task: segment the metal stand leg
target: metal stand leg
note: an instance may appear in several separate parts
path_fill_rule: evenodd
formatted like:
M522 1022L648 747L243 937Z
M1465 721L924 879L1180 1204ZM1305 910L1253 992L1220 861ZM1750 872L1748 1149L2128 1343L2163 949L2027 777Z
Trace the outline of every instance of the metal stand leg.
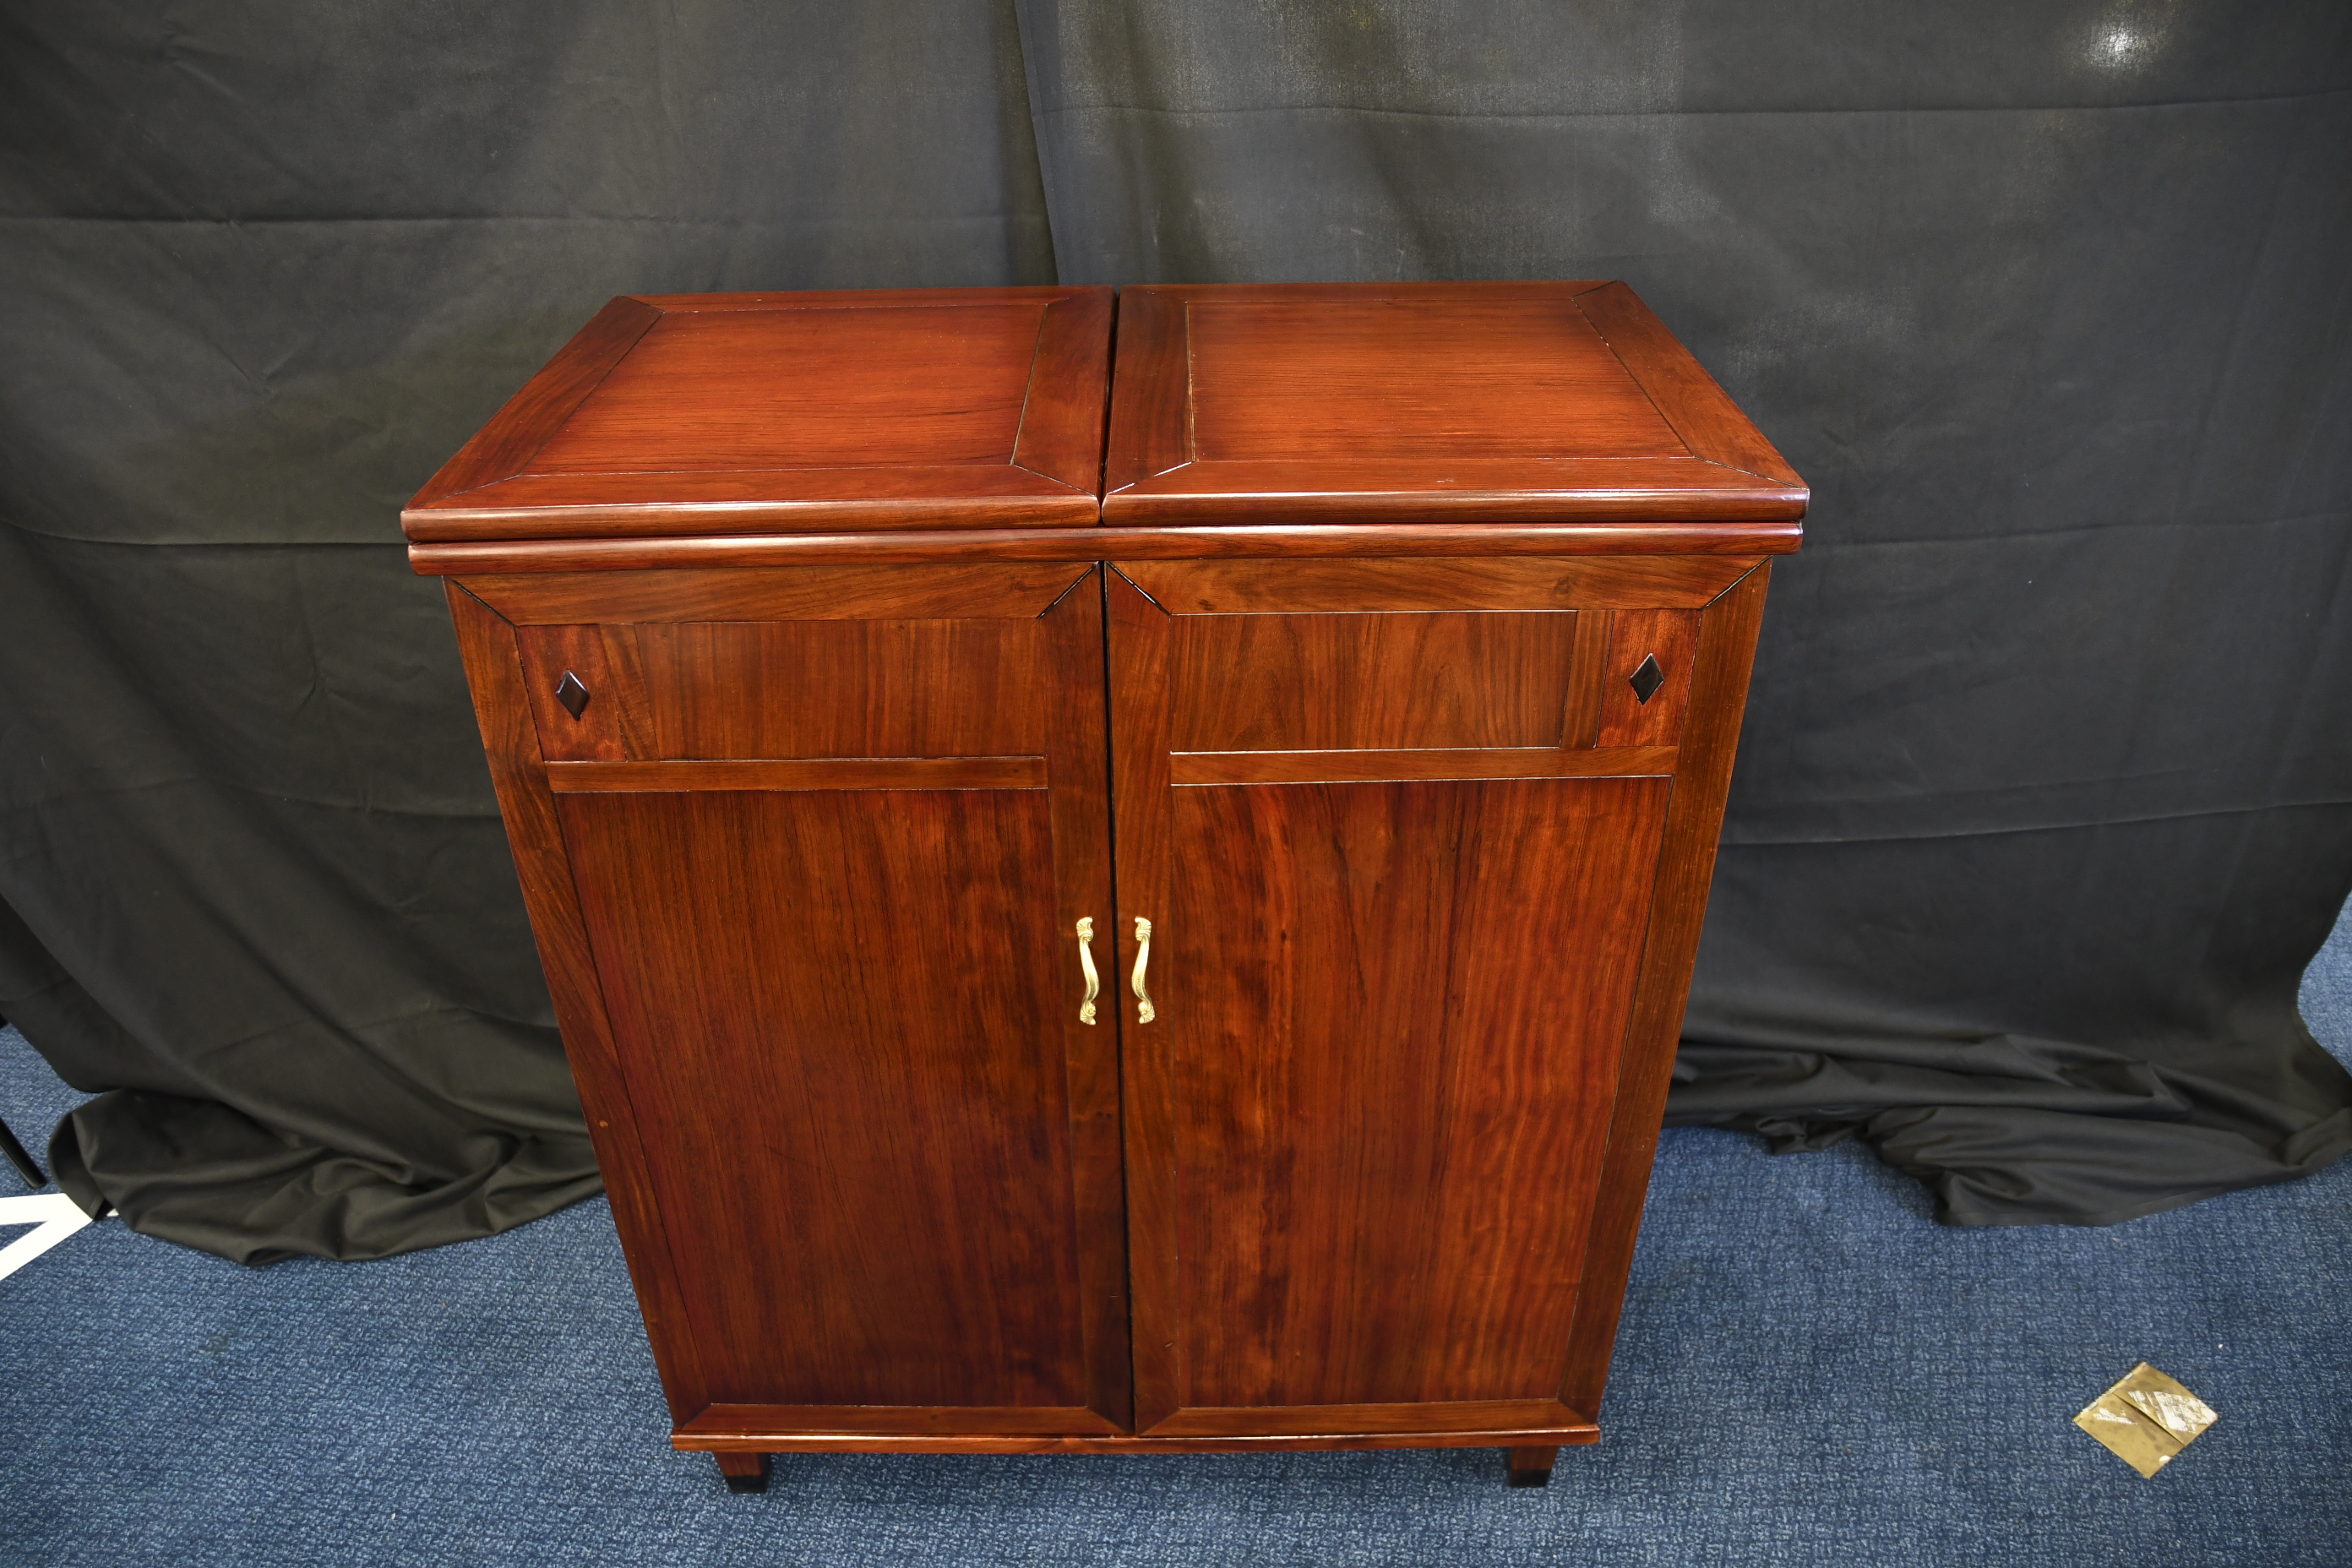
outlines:
M47 1176L4 1121L0 1121L0 1152L16 1170L28 1188L37 1189L47 1184Z

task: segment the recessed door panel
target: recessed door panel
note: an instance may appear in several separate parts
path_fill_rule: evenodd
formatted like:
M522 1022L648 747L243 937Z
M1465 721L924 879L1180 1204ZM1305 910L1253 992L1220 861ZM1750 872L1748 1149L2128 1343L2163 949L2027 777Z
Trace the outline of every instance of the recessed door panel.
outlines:
M1345 732L1267 724L1239 731L1227 693L1317 677L1339 647L1379 648L1408 618L1391 615L1219 616L1205 633L1113 574L1108 580L1121 965L1144 962L1151 1019L1129 998L1124 1017L1138 1430L1172 1436L1384 1428L1411 1405L1432 1431L1583 1419L1559 1404L1577 1291L1673 781L1670 747L1592 752L1584 698L1601 647L1566 616L1492 616L1475 630L1516 650L1473 681L1457 663L1444 730L1398 728L1427 679L1409 658L1341 668L1343 709L1285 694L1287 713L1353 715ZM1216 729L1265 747L1265 764L1207 763L1186 744ZM1299 739L1370 750L1286 754ZM1287 647L1302 667L1286 672L1270 656Z
M1024 1430L1098 1435L1126 1426L1129 1404L1114 1017L1082 1022L1078 921L1111 923L1099 588L1087 574L1039 615L639 626L646 734L668 737L684 761L550 758L546 771L617 1058L710 1401L776 1432ZM831 666L856 682L727 679Z

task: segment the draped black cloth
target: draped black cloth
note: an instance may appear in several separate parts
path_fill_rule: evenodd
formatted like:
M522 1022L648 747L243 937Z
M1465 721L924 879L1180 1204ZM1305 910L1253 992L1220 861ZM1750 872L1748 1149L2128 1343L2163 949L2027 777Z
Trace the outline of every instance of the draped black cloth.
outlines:
M1934 1187L1958 1223L2107 1222L2316 1168L2352 1148L2352 1081L2302 1029L2294 988L2352 883L2352 23L2338 5L1782 5L1034 1L1018 5L898 5L252 6L187 16L97 4L0 20L0 1007L91 1101L51 1142L62 1181L144 1230L236 1257L372 1256L504 1229L595 1189L436 587L405 570L397 506L604 299L616 291L1292 279L1624 278L1687 342L1815 488L1805 552L1778 565L1671 1112L1811 1147L1856 1132Z

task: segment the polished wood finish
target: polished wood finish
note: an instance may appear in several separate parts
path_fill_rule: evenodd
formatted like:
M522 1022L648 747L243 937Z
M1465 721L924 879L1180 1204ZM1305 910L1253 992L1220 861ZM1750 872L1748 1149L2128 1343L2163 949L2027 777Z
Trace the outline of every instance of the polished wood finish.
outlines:
M973 1411L911 1413L846 1407L826 1412L716 1404L677 1429L673 1444L681 1450L728 1453L849 1450L872 1452L1055 1453L1251 1452L1306 1449L1363 1450L1581 1445L1597 1442L1600 1429L1591 1420L1553 1401L1468 1405L1460 1417L1425 1406L1320 1407L1294 1432L1209 1430L1226 1426L1213 1412L1194 1413L1200 1433L1144 1435L1064 1435L1047 1430L1050 1418L1017 1409L988 1413L996 1425L976 1431ZM1250 1411L1242 1423L1252 1427L1267 1425L1265 1411Z
M1723 595L1701 618L1675 786L1662 842L1633 1013L1625 1037L1617 1098L1611 1118L1606 1160L1597 1193L1578 1310L1565 1360L1562 1397L1580 1408L1598 1411L1605 1382L1695 963L1769 576L1769 566L1760 566Z
M1139 1342L1161 1348L1137 1360L1139 1432L1187 1436L1193 1410L1217 1410L1226 1431L1289 1431L1313 1407L1556 1398L1601 1153L1672 781L1650 758L1630 777L1481 776L1477 760L1560 755L1575 614L1171 616L1119 574L1109 579L1121 964L1134 916L1153 921L1153 1022L1129 1014L1129 1189ZM1291 762L1299 740L1353 750L1342 782L1262 785L1244 770L1210 783L1186 749L1207 737L1226 766L1249 748ZM1453 752L1429 778L1426 750L1467 736L1505 744Z
M716 1401L781 1405L1026 1408L1063 1432L1114 1431L1126 1412L1124 1319L1091 1298L1125 1275L1115 1131L1116 1034L1076 1025L1066 907L1109 917L1098 593L1075 592L1020 626L1028 647L968 667L963 700L979 712L1029 710L1010 724L1041 744L1032 758L874 757L546 764L628 1099L662 1131L647 1178L671 1230L693 1337ZM887 636L855 641L848 689L862 703L919 711L929 699L922 640ZM916 733L904 713L882 716L875 733Z
M444 576L532 921L672 1411L676 1446L715 1453L731 1489L764 1486L766 1454L812 1450L1111 1453L1483 1446L1506 1449L1513 1485L1541 1485L1559 1446L1591 1442L1696 946L1770 556L1798 544L1802 482L1622 286L1518 284L1128 289L1106 447L1108 291L1067 289L616 300L404 513L416 570ZM1100 989L1086 1021L1080 922ZM1137 994L1148 921L1150 1018Z
M404 528L413 541L499 540L854 528L1091 526L1096 519L1112 299L1107 288L647 296L614 300L403 511Z
M1119 530L913 531L897 533L735 534L703 537L411 543L408 553L413 569L426 574L457 574L478 583L488 575L774 566L820 560L881 563L966 560L1090 562L1115 554L1128 562L1240 557L1304 561L1337 557L1593 556L1669 557L1683 574L1696 575L1712 556L1752 557L1793 552L1801 543L1801 524L1790 519L1669 524L1625 521L1532 524L1259 524L1203 529L1129 527Z
M1631 291L1619 283L1150 286L1123 291L1116 354L1121 392L1112 412L1102 514L1107 525L1204 525L1283 521L1478 521L1790 520L1802 516L1809 494L1787 465Z

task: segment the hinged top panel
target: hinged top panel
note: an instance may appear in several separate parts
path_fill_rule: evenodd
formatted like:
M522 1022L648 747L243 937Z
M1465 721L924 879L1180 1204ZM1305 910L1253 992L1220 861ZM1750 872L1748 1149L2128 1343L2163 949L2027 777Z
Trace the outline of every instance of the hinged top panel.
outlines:
M541 539L914 528L1091 526L1097 520L1111 310L1107 288L1005 289L625 297L614 300L434 478L402 514L414 541Z
M1809 491L1781 457L1630 289L1615 282L1131 287L1122 292L1103 521L1114 525L1374 521L1754 521L1759 550L1794 549Z

